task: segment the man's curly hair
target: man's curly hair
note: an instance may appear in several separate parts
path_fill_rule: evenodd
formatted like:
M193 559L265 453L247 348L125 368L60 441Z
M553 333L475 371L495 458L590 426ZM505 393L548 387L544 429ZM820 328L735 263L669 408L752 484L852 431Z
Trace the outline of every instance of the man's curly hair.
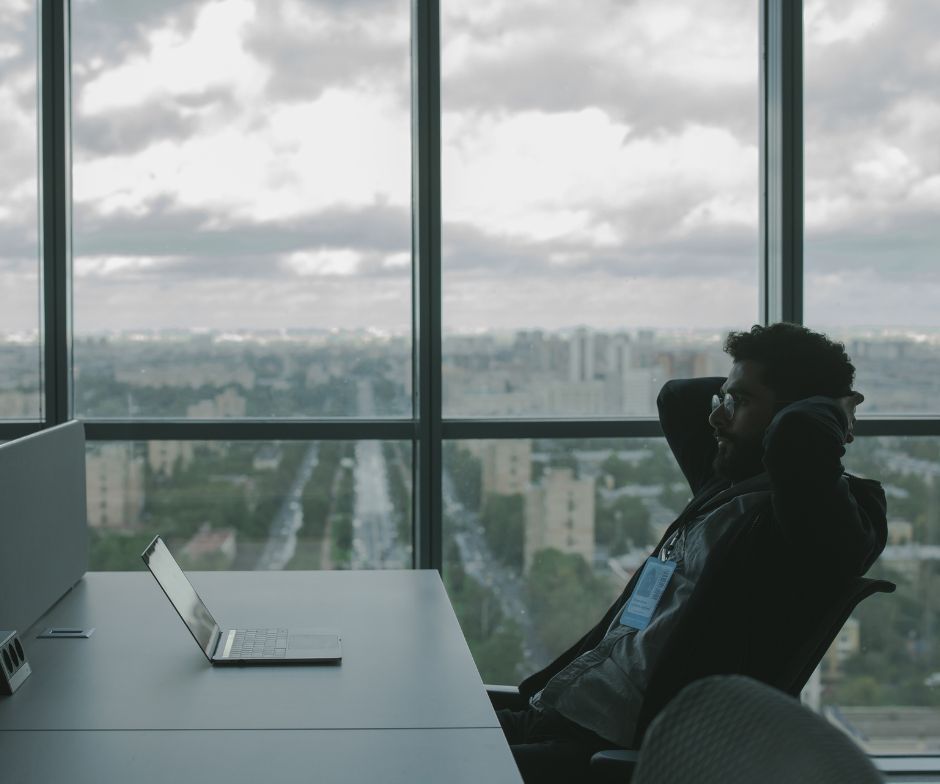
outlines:
M850 394L856 370L847 355L843 344L833 341L823 334L792 323L782 322L767 326L755 325L749 330L729 333L723 349L736 361L756 361L762 366L762 381L773 390L779 399L797 400L817 395L840 397Z

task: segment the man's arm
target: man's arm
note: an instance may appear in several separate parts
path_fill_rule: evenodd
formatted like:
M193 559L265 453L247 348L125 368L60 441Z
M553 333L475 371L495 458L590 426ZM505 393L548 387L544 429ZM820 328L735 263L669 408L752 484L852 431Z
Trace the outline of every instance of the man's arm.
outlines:
M837 570L848 569L861 574L884 547L886 536L886 500L880 485L845 476L841 459L845 452L844 444L852 440L854 407L841 400L825 397L813 397L788 405L774 417L764 436L764 463L771 480L774 517L784 529L784 534L810 557L825 559Z
M664 385L657 399L660 422L668 444L695 495L714 474L712 464L718 448L712 429L708 422L712 396L718 393L725 379L718 377L672 380Z

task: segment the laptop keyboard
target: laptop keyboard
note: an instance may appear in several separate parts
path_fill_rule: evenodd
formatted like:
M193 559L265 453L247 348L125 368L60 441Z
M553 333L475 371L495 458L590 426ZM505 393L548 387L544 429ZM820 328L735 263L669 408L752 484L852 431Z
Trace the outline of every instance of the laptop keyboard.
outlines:
M245 630L236 630L231 649L229 653L229 658L280 658L285 657L288 643L288 629L247 629Z

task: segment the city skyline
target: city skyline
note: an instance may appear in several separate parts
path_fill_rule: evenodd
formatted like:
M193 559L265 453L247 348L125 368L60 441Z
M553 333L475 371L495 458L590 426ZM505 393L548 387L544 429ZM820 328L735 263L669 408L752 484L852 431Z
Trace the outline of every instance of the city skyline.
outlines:
M398 0L357 3L229 0L122 4L106 0L77 0L72 6L74 299L76 333L195 326L215 329L313 327L406 332L411 322L410 48L408 3ZM758 85L757 4L683 2L600 3L577 11L529 0L521 5L442 2L443 329L448 332L566 327L741 328L758 321ZM933 142L940 124L935 75L940 59L930 33L940 22L937 10L916 2L813 0L805 4L806 321L815 327L938 327L940 289L934 271L940 157ZM0 272L5 296L0 331L38 327L35 22L31 3L10 1L0 42L1 137Z

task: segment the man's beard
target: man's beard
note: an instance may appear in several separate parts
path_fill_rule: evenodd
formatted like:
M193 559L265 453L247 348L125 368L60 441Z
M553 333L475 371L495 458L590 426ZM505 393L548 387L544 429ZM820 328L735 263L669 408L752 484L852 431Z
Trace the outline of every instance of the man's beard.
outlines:
M764 469L763 464L763 448L762 439L751 441L743 441L723 435L729 442L723 448L719 446L712 465L717 475L735 481L739 481L761 473Z

